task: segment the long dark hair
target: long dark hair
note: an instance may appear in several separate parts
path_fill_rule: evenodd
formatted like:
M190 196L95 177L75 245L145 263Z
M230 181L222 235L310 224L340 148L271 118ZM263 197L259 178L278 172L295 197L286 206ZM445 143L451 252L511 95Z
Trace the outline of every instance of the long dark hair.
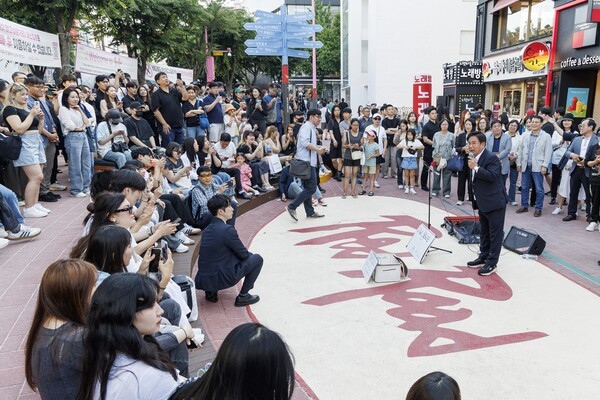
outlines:
M176 380L177 374L166 353L161 350L154 338L150 335L141 336L133 324L137 312L153 307L157 300L157 294L158 284L149 277L132 273L118 273L106 278L97 289L92 298L90 312L87 321L87 333L84 339L84 347L83 366L81 384L77 398L79 400L91 400L95 392L95 385L100 384L100 399L104 400L106 396L107 385L112 367L117 354L123 354L135 360L140 361L156 369L167 372Z
M235 328L225 338L211 367L201 379L172 395L171 400L202 399L206 400L233 399L254 399L287 400L291 399L294 388L294 361L288 347L279 335L258 323L246 323Z
M88 234L80 239L71 251L70 256L72 258L83 258L87 248L90 238L101 226L113 224L109 219L110 214L114 213L118 209L125 199L125 195L120 193L104 191L97 195L94 202L89 204L87 208L91 215L86 218L86 222L91 216L92 220Z
M38 387L34 375L37 375L37 366L34 366L34 347L37 341L39 333L44 323L50 316L80 326L84 325L88 313L91 294L96 282L96 271L94 266L82 260L72 259L57 260L49 266L44 273L40 285L36 307L32 323L29 332L25 349L25 374L28 385L34 390ZM53 354L53 359L57 361L61 358L60 354L63 350L52 341L48 350Z
M194 149L194 144L196 143L196 139L193 137L189 137L184 140L183 145L183 150L187 157L190 163L193 163L197 154Z
M123 258L126 249L131 243L131 234L127 229L116 225L105 225L100 227L91 234L89 238L87 249L85 253L84 260L93 264L99 270L111 274L122 272L126 272L126 267Z

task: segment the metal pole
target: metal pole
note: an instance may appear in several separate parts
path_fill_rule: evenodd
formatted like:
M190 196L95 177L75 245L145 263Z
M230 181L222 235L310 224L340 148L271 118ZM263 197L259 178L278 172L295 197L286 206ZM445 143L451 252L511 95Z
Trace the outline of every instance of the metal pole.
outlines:
M313 103L317 98L317 83L316 60L316 48L313 47L312 52L312 97ZM314 16L313 19L313 26L316 25L316 15L315 0L312 0L312 8ZM316 41L316 30L313 34L313 41Z
M283 130L282 134L285 135L287 131L287 127L289 123L289 101L288 96L289 74L289 68L288 64L289 62L287 52L287 33L286 19L287 11L286 6L281 6L281 16L283 37L282 44L283 53L282 56L282 80L281 78L282 86L281 96L282 106L282 120Z

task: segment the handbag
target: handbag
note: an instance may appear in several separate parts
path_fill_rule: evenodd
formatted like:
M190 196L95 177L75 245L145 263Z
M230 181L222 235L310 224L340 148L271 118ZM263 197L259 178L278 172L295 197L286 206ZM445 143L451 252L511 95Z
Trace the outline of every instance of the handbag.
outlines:
M456 154L449 159L447 163L447 169L452 172L462 172L464 167L464 161L463 157L459 154Z
M0 158L11 160L16 160L19 158L22 146L22 138L19 136L14 134L8 135L0 134Z
M111 151L114 152L122 153L129 150L128 146L126 142L115 142L113 137L112 139L111 137ZM109 134L112 135L112 131L111 124L107 122L107 126L109 131Z
M353 150L355 151L351 151L351 159L354 160L361 160L363 157L363 151L361 150ZM347 143L350 144L350 137L348 132L347 135Z
M294 154L294 158L290 161L290 173L291 175L300 179L307 180L311 178L312 170L311 172L312 167L309 161L301 160L297 159ZM312 143L312 130L311 132L309 143Z

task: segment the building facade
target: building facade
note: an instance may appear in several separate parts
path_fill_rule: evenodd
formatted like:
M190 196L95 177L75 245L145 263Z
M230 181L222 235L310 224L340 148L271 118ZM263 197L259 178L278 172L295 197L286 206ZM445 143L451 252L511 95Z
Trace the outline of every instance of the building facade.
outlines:
M390 103L400 107L413 106L413 84L416 75L428 74L432 77L433 99L443 93L443 64L473 59L475 39L475 20L478 0L432 0L410 1L384 0L341 0L341 76L342 96L355 110L360 104L373 103Z
M496 116L504 112L511 118L520 118L530 109L537 110L547 102L547 77L554 19L554 2L549 0L480 0L477 7L475 60L482 60L483 79L485 86L485 107L493 110Z

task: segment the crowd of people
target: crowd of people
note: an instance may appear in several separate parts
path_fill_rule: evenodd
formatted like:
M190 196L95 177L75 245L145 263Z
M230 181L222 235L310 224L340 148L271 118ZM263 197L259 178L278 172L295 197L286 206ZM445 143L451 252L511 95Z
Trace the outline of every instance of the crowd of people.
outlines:
M433 196L452 198L452 175L457 176L457 205L476 201L469 170L474 169L471 138L477 138L478 156L485 149L499 159L502 185L507 186L507 200L521 214L534 207L534 216L540 217L546 194L558 215L567 207L564 222L576 219L579 208L585 207L589 223L587 230L598 230L600 202L599 147L594 119L586 118L576 129L573 116L558 108L554 114L546 107L528 113L522 120L512 120L479 106L454 118L446 108L429 107L424 113L401 115L392 104L359 106L355 113L345 101L310 104L302 99L290 103L290 124L285 124L279 85L271 84L267 90L236 84L230 97L218 81L203 85L169 81L165 73L155 75L156 85L136 83L120 71L110 76L98 75L94 89L77 83L74 76L61 76L60 88L49 85L34 75L14 74L12 84L0 80L0 97L3 101L1 133L22 139L19 158L4 162L0 192L0 248L8 241L36 237L42 230L24 225L24 219L46 217L51 211L39 202L59 202L61 190L90 201L80 240L71 250L69 258L50 264L42 279L37 308L26 346L26 381L45 398L101 399L110 398L203 399L238 397L290 399L294 386L293 356L279 335L258 324L245 324L232 331L222 345L213 366L200 380L189 379L188 349L200 346L204 337L200 329L191 328L199 310L183 293L182 282L204 292L206 302L219 302L218 292L244 281L233 305L241 307L259 302L259 296L250 293L261 272L263 257L249 252L239 239L235 226L237 202L274 190L275 181L290 217L298 221L297 209L302 205L307 218L322 218L315 206L327 206L318 177L324 173L343 183L342 199L376 195L380 179L394 179L401 195L415 196L419 187ZM407 398L420 399L435 388L460 399L457 383L443 373L435 373L416 382ZM190 236L202 233L196 278L174 276L172 252L184 252L197 243ZM68 164L68 185L61 184L57 158L61 152ZM266 341L260 355L243 349L260 340ZM112 168L94 174L94 166L102 162ZM266 376L273 366L277 365L277 376Z

